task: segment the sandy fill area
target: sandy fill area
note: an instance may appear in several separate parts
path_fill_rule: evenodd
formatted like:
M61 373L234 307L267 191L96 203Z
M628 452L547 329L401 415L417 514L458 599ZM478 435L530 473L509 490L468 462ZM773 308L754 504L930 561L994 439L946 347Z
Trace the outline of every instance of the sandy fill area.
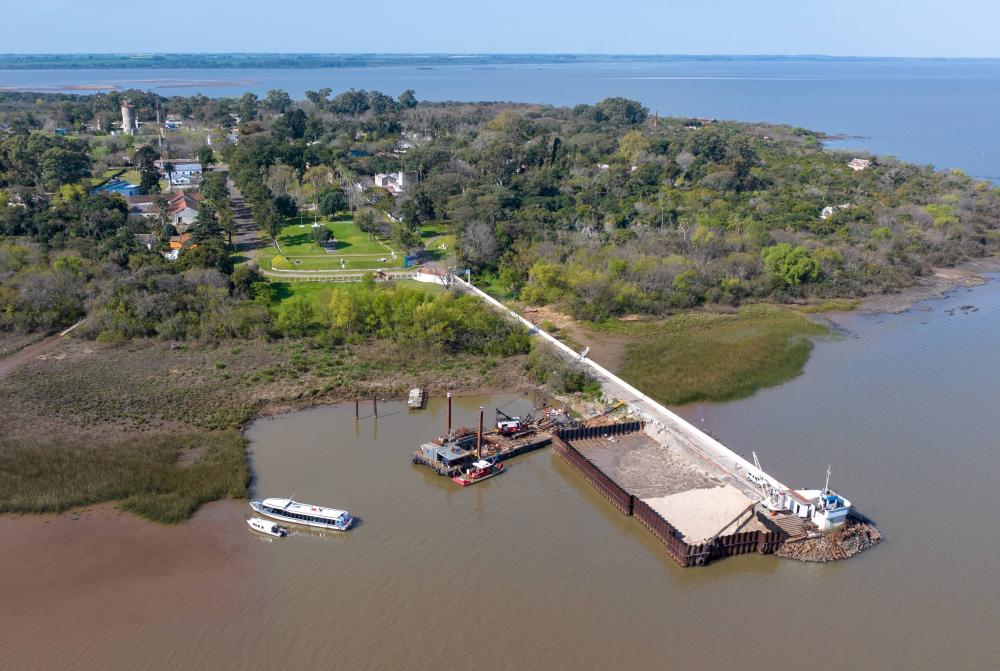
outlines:
M678 493L667 496L642 499L651 507L683 534L685 542L692 544L701 543L722 530L723 526L729 523L752 503L750 499L730 484L721 487L701 488ZM743 524L737 529L734 524L725 530L725 534L761 529L756 520L746 523L747 516L743 516Z

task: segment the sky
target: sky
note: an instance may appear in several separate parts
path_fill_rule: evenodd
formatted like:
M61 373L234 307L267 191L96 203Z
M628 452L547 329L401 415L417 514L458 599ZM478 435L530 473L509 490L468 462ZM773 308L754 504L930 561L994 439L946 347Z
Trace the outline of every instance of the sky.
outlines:
M96 3L79 0L4 0L0 21L0 53L135 52L508 53L721 54L815 54L846 56L1000 57L1000 42L995 36L1000 20L1000 3L990 0L632 0L621 2L586 0L505 0L496 3L473 0L412 0L408 2L352 2L348 0L198 0L192 3L138 0Z

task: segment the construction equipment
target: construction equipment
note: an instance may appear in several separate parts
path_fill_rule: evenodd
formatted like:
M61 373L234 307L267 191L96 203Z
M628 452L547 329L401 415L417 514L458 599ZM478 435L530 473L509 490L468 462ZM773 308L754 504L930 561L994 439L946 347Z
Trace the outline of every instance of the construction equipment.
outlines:
M498 433L503 436L515 436L528 430L532 418L530 414L524 418L517 416L511 416L496 407L496 428Z

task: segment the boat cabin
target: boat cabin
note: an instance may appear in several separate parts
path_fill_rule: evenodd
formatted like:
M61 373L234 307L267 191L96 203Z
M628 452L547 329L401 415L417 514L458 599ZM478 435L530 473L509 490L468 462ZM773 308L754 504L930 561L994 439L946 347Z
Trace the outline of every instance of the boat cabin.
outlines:
M439 445L434 443L426 443L421 446L421 451L424 458L430 461L441 463L448 467L464 463L468 460L470 453L455 443L447 443L443 445Z

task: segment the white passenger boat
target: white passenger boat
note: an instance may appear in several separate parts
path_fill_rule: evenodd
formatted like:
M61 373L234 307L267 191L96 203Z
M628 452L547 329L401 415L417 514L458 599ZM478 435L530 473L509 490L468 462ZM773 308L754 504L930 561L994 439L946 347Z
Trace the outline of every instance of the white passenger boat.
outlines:
M271 518L286 522L319 528L345 531L350 528L354 520L352 516L346 511L297 502L291 499L275 498L269 498L261 501L251 501L250 506L254 511Z
M264 534L276 537L284 537L288 535L288 530L271 521L256 517L254 517L247 520L248 525L254 530Z

